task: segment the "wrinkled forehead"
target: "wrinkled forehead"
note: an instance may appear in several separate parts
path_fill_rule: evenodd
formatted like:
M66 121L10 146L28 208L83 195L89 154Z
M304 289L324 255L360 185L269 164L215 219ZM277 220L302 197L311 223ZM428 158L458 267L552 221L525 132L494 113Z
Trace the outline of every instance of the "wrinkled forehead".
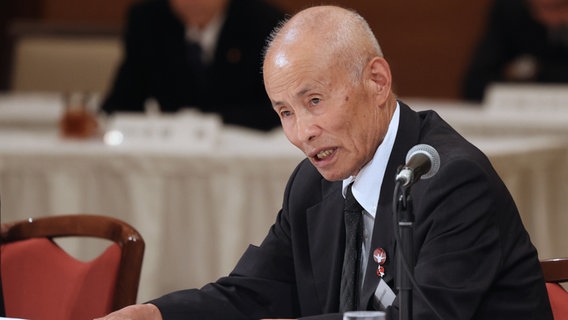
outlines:
M298 82L321 81L321 77L330 76L330 72L336 72L339 68L331 68L329 59L325 57L328 54L323 51L314 50L309 46L301 45L285 46L277 48L268 55L264 67L264 79L267 90L285 87L289 86L293 86L292 83L299 84Z
M324 50L319 46L318 37L312 33L303 31L300 26L295 25L284 29L275 37L266 53L264 63L265 73L267 68L274 68L278 69L291 67L295 65L314 62L318 59L322 59L328 50Z

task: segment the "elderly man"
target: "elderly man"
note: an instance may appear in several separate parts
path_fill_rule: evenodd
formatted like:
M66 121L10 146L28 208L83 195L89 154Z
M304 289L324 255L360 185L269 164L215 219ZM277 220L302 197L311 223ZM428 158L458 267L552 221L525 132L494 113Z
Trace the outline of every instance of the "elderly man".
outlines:
M292 173L285 192L282 209L261 246L250 246L230 275L202 288L174 292L143 305L128 307L104 319L229 319L290 318L339 319L344 311L380 309L386 311L387 319L398 319L400 304L395 282L397 275L397 243L394 236L392 203L397 167L404 163L407 151L417 144L429 144L440 154L441 164L438 173L429 179L416 182L410 191L414 204L415 220L413 254L416 283L421 294L414 294L413 315L415 319L544 319L552 318L544 282L536 252L522 223L512 198L485 156L433 112L416 113L396 98L391 88L392 80L389 66L369 26L357 13L334 6L318 6L301 11L274 33L265 55L264 74L266 89L288 139L308 156ZM362 242L354 247L359 255L349 256L347 223L344 214L344 196L353 204L352 194L361 207L356 209L362 230ZM355 272L344 272L348 267L346 262L357 262Z

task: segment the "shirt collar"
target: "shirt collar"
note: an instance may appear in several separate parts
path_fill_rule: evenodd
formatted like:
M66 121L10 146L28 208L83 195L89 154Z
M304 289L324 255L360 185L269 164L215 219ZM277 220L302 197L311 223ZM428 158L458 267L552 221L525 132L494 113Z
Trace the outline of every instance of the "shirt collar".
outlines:
M397 105L390 122L385 137L375 153L371 161L364 166L356 177L352 176L343 181L343 194L345 197L346 187L353 181L352 191L355 198L363 208L367 212L375 218L382 183L385 174L386 168L395 140L399 124L400 110L399 102Z
M217 15L202 29L192 26L187 27L186 32L186 40L195 42L199 44L202 50L203 54L202 58L205 63L210 63L213 59L217 43L217 40L226 17L226 13L222 13Z

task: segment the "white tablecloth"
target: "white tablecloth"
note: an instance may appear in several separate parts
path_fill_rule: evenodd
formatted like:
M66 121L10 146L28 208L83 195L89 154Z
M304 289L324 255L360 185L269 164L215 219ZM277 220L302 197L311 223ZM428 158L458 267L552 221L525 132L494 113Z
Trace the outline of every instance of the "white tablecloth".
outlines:
M473 135L494 136L498 137L516 135L524 136L531 135L550 135L563 138L568 141L568 103L565 110L554 112L543 112L537 107L531 109L513 110L509 108L500 109L495 106L488 106L451 100L419 99L414 98L402 100L417 110L421 110L432 109L439 113L442 117L464 135L469 136Z
M69 213L93 213L113 216L125 220L140 231L147 243L138 301L145 301L173 290L200 286L229 273L249 243L259 244L272 224L281 205L283 191L290 173L303 156L288 143L282 133L260 134L242 129L223 127L213 148L192 148L192 144L157 142L110 147L99 141L65 141L53 134L41 134L9 130L0 131L0 193L2 201L2 223L31 217ZM515 135L500 136L469 134L471 141L487 153L517 201L523 219L542 258L568 255L568 233L563 229L568 226L567 205L568 154L566 141L563 137ZM95 245L81 244L70 247L79 256L90 256L99 248Z
M4 132L0 134L0 193L2 201L2 222L8 222L25 218L66 213L96 213L117 217L131 224L140 231L146 242L146 249L139 296L142 301L174 289L201 285L229 272L249 243L259 243L264 237L280 206L286 181L290 173L302 157L281 135L261 136L245 131L227 129L218 148L211 150L192 150L191 146L161 145L110 147L98 142L61 141L58 137ZM74 251L83 251L83 246Z
M54 93L12 93L0 92L0 129L11 129L41 132L54 130L64 109L64 99L63 95Z

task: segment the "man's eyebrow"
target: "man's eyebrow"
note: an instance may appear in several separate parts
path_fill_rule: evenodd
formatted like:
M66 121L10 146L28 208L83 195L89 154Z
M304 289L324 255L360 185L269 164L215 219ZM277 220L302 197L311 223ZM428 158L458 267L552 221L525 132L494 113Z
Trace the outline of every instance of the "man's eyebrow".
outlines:
M275 109L280 106L284 105L284 102L278 101L274 101L270 104L272 104L272 108Z
M310 87L306 87L301 90L297 92L295 96L298 97L302 97L306 95L306 93L310 91L311 89Z
M295 95L295 97L300 98L304 96L310 91L313 89L310 87L304 87L304 88L298 91ZM273 101L272 103L272 107L275 108L286 104L282 101Z

